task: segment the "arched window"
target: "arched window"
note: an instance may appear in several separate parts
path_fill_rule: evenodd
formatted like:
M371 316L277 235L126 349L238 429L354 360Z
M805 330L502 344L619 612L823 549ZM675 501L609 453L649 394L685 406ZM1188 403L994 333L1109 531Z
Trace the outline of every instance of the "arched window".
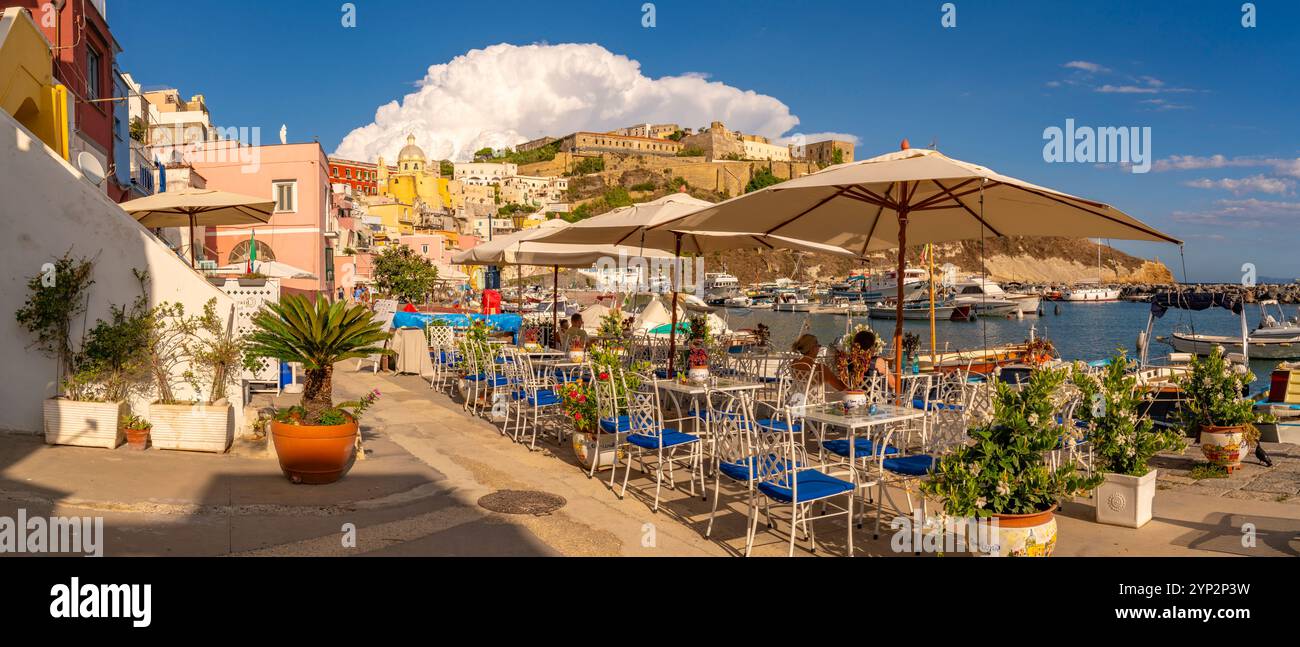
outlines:
M246 239L237 243L230 253L228 259L228 264L233 264L245 262L249 259L249 245L250 241ZM261 240L256 240L256 259L259 261L275 261L276 257L271 247L265 242Z

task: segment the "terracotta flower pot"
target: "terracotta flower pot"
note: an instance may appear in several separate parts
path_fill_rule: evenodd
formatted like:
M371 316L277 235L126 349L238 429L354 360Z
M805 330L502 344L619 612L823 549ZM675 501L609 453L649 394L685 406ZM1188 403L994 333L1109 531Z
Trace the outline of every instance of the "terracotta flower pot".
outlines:
M124 428L128 448L135 450L144 450L147 448L150 435L150 429L134 429Z
M1223 466L1230 472L1241 466L1241 459L1246 445L1244 440L1245 430L1243 426L1207 426L1201 427L1200 440L1201 450L1203 454L1210 463Z
M355 441L359 426L355 421L339 425L297 425L272 421L270 425L273 439L281 468L285 475L294 483L324 484L336 481L343 475L355 458Z
M1053 505L1050 509L1042 512L1029 514L993 514L998 524L998 530L993 540L994 550L988 554L996 556L1025 557L1048 557L1053 552L1057 538L1057 525L1053 515L1057 507Z

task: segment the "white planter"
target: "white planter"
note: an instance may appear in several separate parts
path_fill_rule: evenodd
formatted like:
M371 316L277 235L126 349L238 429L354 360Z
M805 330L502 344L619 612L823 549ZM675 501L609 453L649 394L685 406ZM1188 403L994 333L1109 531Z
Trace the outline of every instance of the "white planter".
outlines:
M1103 474L1105 481L1096 489L1096 522L1132 528L1140 528L1151 520L1153 512L1153 502L1156 490L1157 470L1153 469L1140 477L1108 473Z
M122 402L101 402L75 401L62 398L45 399L43 407L45 439L48 444L57 444L94 447L115 448L125 440L125 434L119 427L119 417L126 414L126 404Z
M168 405L155 402L151 404L148 419L152 423L151 442L154 448L222 453L228 449L233 439L233 408L228 404L213 405L197 404L186 404Z
M695 384L704 384L709 380L710 374L709 367L705 366L703 367L692 367L688 369L688 380Z

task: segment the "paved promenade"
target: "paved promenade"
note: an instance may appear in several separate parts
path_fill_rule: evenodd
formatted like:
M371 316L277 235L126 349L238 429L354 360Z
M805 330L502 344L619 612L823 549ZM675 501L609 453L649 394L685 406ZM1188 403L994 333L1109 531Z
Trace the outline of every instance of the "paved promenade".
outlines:
M13 516L23 507L29 515L88 515L105 517L107 555L478 555L725 556L744 550L744 508L737 496L724 497L712 541L702 538L710 503L667 489L657 515L640 496L635 469L627 499L621 501L601 478L588 479L568 449L541 443L534 453L502 436L491 423L466 416L460 407L416 377L353 372L349 363L340 365L335 377L336 398L342 400L378 387L384 395L362 420L367 454L340 483L322 486L293 485L284 479L273 456L261 445L240 440L230 454L216 455L156 450L141 451L46 446L37 435L0 434L0 516ZM1139 531L1093 524L1090 500L1068 503L1060 513L1057 555L1296 555L1300 524L1300 498L1281 492L1253 495L1267 484L1300 491L1300 447L1271 446L1278 465L1270 471L1255 465L1213 484L1182 482L1187 465L1200 454L1160 459L1162 472L1154 522ZM567 503L557 511L543 516L499 514L478 506L480 497L501 490L535 490L562 496ZM843 554L844 533L841 520L818 523L819 554ZM888 531L873 542L869 525L854 537L859 555L892 555ZM785 555L786 542L759 528L756 555ZM1254 524L1254 547L1243 546L1242 525ZM356 527L356 547L344 545L344 523ZM296 396L281 396L280 403L291 403Z

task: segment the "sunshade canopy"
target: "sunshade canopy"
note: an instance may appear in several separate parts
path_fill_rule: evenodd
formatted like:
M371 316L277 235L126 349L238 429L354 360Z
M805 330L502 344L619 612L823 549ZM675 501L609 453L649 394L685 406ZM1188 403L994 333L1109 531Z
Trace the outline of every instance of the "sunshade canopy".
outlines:
M318 279L317 275L307 270L278 261L259 261L252 261L254 273L263 275L272 278L295 279ZM243 261L222 266L216 271L220 273L245 272L248 265Z
M551 231L538 242L577 244L610 244L638 249L672 251L677 250L677 237L670 225L714 204L683 193L675 193L647 202L619 208L575 223L568 227ZM767 235L751 230L740 229L715 233L698 232L681 236L680 252L684 254L696 254L733 249L790 249L843 256L855 256L851 252L831 246L796 239L783 235Z
M1003 236L1056 236L1180 242L1113 207L1045 188L925 149L906 149L865 160L838 165L714 205L666 225L652 225L656 229L671 229L691 233L756 232L837 246L859 254L899 247L900 211L907 214L906 243L916 245Z
M165 191L123 203L119 205L145 227L152 228L262 224L269 222L274 209L274 202L269 199L210 189L183 188L170 191Z
M648 256L672 258L670 254L659 252L641 255L641 250L628 246L621 247L597 242L587 243L560 244L540 241L556 231L561 231L570 227L569 223L558 218L546 221L535 227L518 231L483 243L471 249L457 253L451 259L453 263L465 265L526 265L572 267L588 267L602 258L618 258L620 252L629 256Z
M1212 307L1220 307L1229 310L1235 314L1241 314L1243 307L1243 302L1238 295L1225 293L1211 292L1189 292L1174 291L1157 293L1152 296L1150 303L1151 314L1158 318L1162 317L1168 309L1180 309L1196 311L1205 310Z

